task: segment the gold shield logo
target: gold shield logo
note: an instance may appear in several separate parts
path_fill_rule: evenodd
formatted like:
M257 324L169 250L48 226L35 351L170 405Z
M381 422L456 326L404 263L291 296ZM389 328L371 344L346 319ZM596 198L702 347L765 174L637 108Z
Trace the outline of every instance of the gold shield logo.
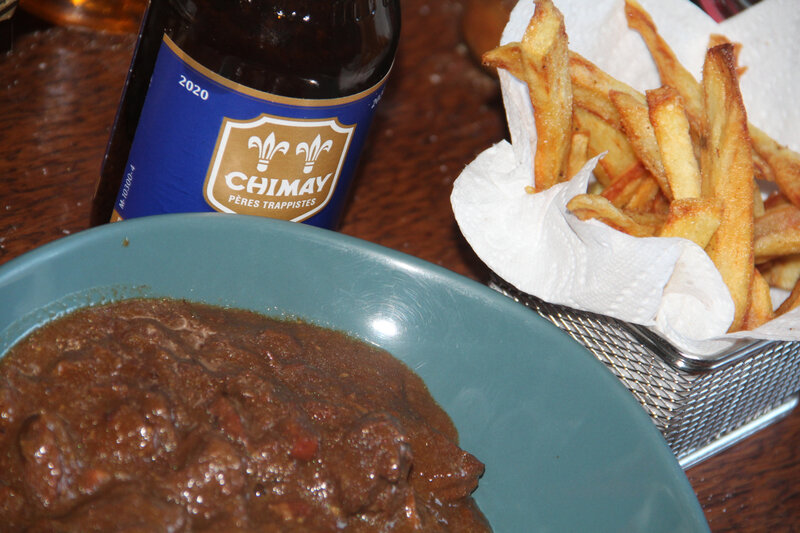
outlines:
M211 207L220 212L247 214L301 222L323 209L333 195L355 127L340 124L336 118L317 120L290 119L268 115L263 115L247 122L224 118L204 185L205 200Z

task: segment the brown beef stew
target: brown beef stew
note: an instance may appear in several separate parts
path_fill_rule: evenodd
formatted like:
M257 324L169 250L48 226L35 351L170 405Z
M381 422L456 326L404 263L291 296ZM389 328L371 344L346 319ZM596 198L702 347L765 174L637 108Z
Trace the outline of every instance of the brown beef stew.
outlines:
M471 497L484 468L478 460L458 447L456 430L446 413L434 402L421 379L389 354L339 333L300 322L275 320L253 313L173 300L141 299L80 310L38 329L0 360L0 521L7 529L34 531L262 531L266 532L321 531L489 531L489 527Z

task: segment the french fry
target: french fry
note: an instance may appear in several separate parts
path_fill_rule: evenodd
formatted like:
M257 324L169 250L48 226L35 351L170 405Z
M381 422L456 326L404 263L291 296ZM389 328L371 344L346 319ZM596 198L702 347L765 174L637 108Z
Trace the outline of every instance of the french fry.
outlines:
M756 185L754 188L754 218L762 216L765 214L766 210L763 197L759 188Z
M614 128L621 129L622 125L617 111L607 94L602 94L583 86L573 84L573 101L575 106L578 106L596 115L609 124Z
M505 69L528 84L537 130L536 169L552 169L540 177L536 172L534 193L573 176L589 158L604 153L594 171L597 182L590 182L587 194L576 195L566 207L581 220L595 219L629 235L639 237L678 237L690 240L705 250L719 271L734 301L735 313L729 331L756 328L774 317L769 287L792 288L792 294L778 311L782 313L800 305L800 156L748 122L738 84L738 76L746 72L737 62L741 46L722 35L711 34L700 82L679 61L637 0L624 0L627 25L641 35L659 72L662 86L642 93L609 75L581 55L567 49L563 19L550 0L536 0L535 12L521 42L501 46L483 55L484 64ZM779 191L764 199L756 180L774 183ZM569 109L572 122L564 119Z
M524 80L524 75L522 69L522 55L519 42L513 42L489 50L482 55L481 60L483 65L487 67L506 70L519 80Z
M750 133L753 143L753 147L756 152L771 168L773 172L773 180L779 188L794 205L800 207L800 154L776 142L760 129L750 126Z
M755 178L761 180L771 182L775 182L775 172L766 160L757 150L754 142L753 157ZM751 127L751 142L753 137L753 132Z
M628 94L643 104L645 103L643 95L631 87L607 74L594 64L579 54L573 51L569 51L570 80L572 85L573 97L573 103L597 115L616 128L621 128L620 118L616 108L608 95L611 90ZM520 42L512 42L495 48L486 52L482 56L482 62L484 66L506 70L515 77L521 80L525 79L522 63L522 51Z
M657 143L667 181L675 199L692 198L699 198L701 194L701 183L699 166L691 139L689 123L680 96L672 87L665 86L646 92L649 116Z
M703 137L705 141L701 153L701 172L704 196L721 199L723 207L723 216L719 227L706 248L707 253L719 270L735 304L735 314L730 330L735 331L741 328L749 303L750 287L754 270L754 244L753 200L754 190L752 154L747 125L746 114L739 90L735 70L732 45L724 44L707 50L703 68L704 122Z
M769 285L759 272L758 270L754 270L751 282L750 291L749 305L744 317L742 325L742 330L753 330L772 319L774 315L773 310Z
M589 158L588 154L589 140L589 134L585 132L580 131L573 133L571 138L569 155L567 163L567 176L569 180L585 165Z
M775 312L775 316L779 316L784 314L800 306L800 280L798 280L787 299L783 301Z
M661 237L680 237L690 240L705 249L721 222L723 209L720 200L713 198L679 198L670 203L669 210L669 216L657 235Z
M734 45L734 59L736 66L737 77L741 77L746 72L747 68L739 65L739 57L742 47L741 43L735 43L729 40L726 35L718 34L711 34L709 37L709 42L707 48L713 48L713 47L721 44L730 43Z
M570 69L573 92L573 105L576 106L575 129L580 130L573 133L567 165L567 178L572 177L585 163L589 158L605 151L612 153L595 173L601 183L606 186L630 169L635 162L635 154L623 132L619 114L609 95L610 90L627 93L644 105L644 99L642 95L622 82L615 79L575 52L569 52ZM522 61L522 50L520 42L513 42L495 48L484 53L481 60L485 66L504 69L520 80L524 80Z
M611 90L609 96L620 116L621 124L635 154L645 167L652 174L664 195L669 199L673 197L662 162L658 144L649 116L648 106L646 102L627 93Z
M534 184L537 191L542 191L567 178L567 166L572 128L572 90L569 71L569 59L568 42L562 14L553 4L551 0L536 0L536 7L532 18L523 36L520 47L522 55L522 71L527 84L534 111L534 117L537 133L537 144L534 156Z
M702 124L702 90L700 84L680 63L672 50L658 33L655 25L651 18L635 0L625 0L625 12L629 27L639 32L653 57L663 84L674 87L683 100L693 133L696 139ZM758 176L776 182L779 187L794 204L800 207L800 154L778 143L757 127L747 124L752 144L752 149L756 154L753 158ZM771 168L765 169L764 162ZM735 65L734 70L740 70Z
M640 182L649 175L643 165L636 164L629 169L610 184L600 194L613 203L616 207L621 208L625 206L637 192Z
M681 64L672 50L658 32L655 24L650 16L636 0L625 0L625 15L629 27L637 31L642 37L656 64L662 84L673 87L680 95L685 105L688 119L696 138L702 130L703 110L703 92L700 84L690 72Z
M590 181L587 186L587 193L594 194L600 194L604 191L604 187L600 182L595 180L596 181Z
M761 264L776 257L800 253L800 210L794 204L786 203L767 210L765 214L755 220L754 242L755 264Z
M627 94L642 105L646 103L643 94L623 82L619 81L603 71L593 63L574 51L570 51L569 59L570 75L573 88L573 98L574 104L590 111L618 129L622 127L620 117L616 107L609 96L611 91Z
M653 204L652 208L653 212L663 216L665 221L669 210L670 202L663 194L659 194L656 198Z
M596 219L617 230L636 237L652 236L655 232L656 228L650 225L641 223L615 206L607 199L598 195L582 194L574 197L568 202L567 207L575 216L582 220Z
M608 152L599 162L602 172L594 171L598 179L604 186L608 186L614 181L639 163L634 151L624 132L605 121L597 115L579 106L574 106L575 127L579 131L589 132L589 156L593 157L604 152Z
M625 211L631 213L643 213L652 212L656 203L656 199L661 195L661 190L657 180L649 173L639 181L635 189L633 194L624 207Z
M764 278L771 287L791 291L794 286L800 278L800 254L786 255L788 256L779 257L758 266Z
M624 210L625 214L642 226L646 227L654 236L667 220L667 211L665 210L654 209L650 211L630 211ZM663 198L663 196L659 196L657 198Z

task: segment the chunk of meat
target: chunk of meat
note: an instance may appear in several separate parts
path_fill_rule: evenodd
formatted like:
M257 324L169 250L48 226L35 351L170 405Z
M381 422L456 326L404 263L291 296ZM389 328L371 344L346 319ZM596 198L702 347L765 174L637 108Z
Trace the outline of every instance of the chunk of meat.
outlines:
M402 506L410 489L408 483L409 473L413 460L413 455L408 439L398 421L386 414L380 413L362 418L347 432L342 449L343 462L352 466L339 472L339 481L341 485L345 510L352 513L361 512L383 512L390 514Z
M29 417L24 421L18 438L24 469L25 482L31 498L39 507L55 512L69 505L75 494L74 479L80 467L78 463L73 440L63 419L57 415L47 412Z
M115 487L93 499L89 500L73 509L66 517L40 519L28 529L27 533L79 532L86 533L103 533L113 531L129 533L152 533L159 532L180 533L190 531L190 519L180 505L170 504L147 489L134 483L126 483Z
M242 490L245 484L245 474L239 450L228 440L216 434L204 434L198 438L197 446L191 450L183 467L165 480L170 495L170 499L183 505L196 520L203 521L213 520L218 513L243 513L243 502Z

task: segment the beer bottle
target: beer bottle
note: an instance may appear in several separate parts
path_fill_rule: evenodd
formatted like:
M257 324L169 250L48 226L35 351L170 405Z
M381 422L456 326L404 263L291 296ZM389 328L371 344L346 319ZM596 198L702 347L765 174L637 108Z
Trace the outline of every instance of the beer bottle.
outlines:
M264 216L335 228L375 109L394 59L400 28L399 0L152 0L146 12L103 163L92 206L92 225L160 213L213 211Z

